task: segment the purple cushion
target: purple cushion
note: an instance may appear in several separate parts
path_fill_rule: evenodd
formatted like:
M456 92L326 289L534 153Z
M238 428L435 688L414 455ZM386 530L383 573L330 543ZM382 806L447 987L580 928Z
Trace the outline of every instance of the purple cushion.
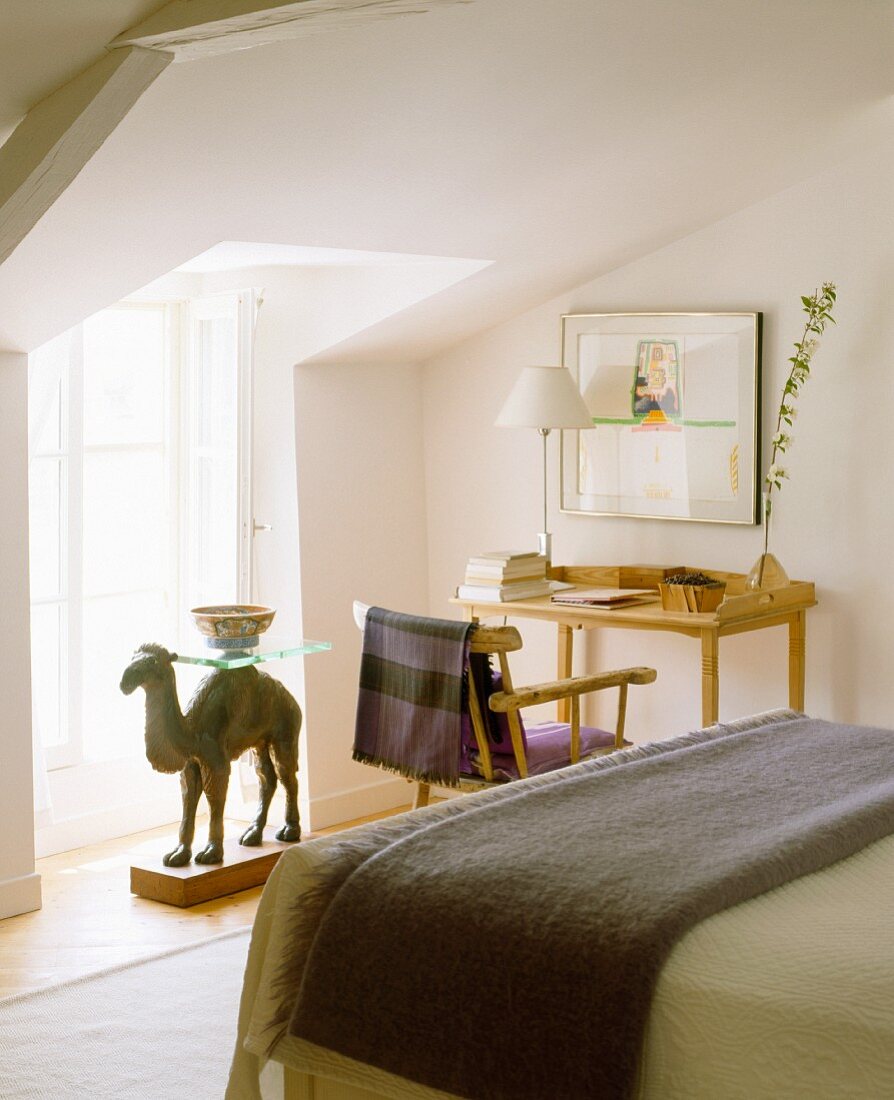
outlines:
M543 774L568 765L570 752L570 725L563 723L549 722L526 728L528 774L532 776ZM600 729L581 726L580 731L580 759L584 758L592 752L600 748L610 750L615 747L615 734ZM511 750L508 754L502 752L492 754L495 778L515 780L520 776Z
M465 709L462 714L461 733L461 752L460 773L480 775L480 769L475 762L478 756L478 746L469 711ZM508 754L509 758L514 761L510 729L507 714L490 711L490 733L488 740L492 755L499 754ZM502 691L502 676L498 673L491 671L493 693ZM527 751L527 742L525 725L519 712L519 722L521 730L522 741Z
M525 728L520 711L518 713L529 776L540 775L570 764L570 726L564 723L548 722ZM513 752L507 714L491 712L491 728L501 740L496 741L492 732L488 739L490 745L495 780L517 780L519 775ZM461 753L460 772L478 776L482 774L478 761L477 741L468 711L464 710L462 717ZM613 750L615 745L615 735L600 729L582 726L580 730L580 759L598 749ZM502 676L492 671L493 692L502 691Z

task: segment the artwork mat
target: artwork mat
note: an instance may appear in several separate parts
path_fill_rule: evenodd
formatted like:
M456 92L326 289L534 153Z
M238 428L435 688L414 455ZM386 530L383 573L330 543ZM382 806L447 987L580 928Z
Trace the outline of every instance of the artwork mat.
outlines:
M561 445L561 511L566 513L754 525L759 517L761 312L692 312L636 312L564 314L561 319L562 362L571 372L597 424L594 430L563 430ZM672 398L664 397L674 427L658 432L640 426L644 416L634 413L634 375L638 342L683 343L676 378L681 407L674 413ZM671 477L658 485L646 484L639 473L641 494L629 491L637 476L634 471L622 487L621 459L645 467L646 453L654 448L655 459ZM727 499L706 499L690 494L690 481L701 477L716 498L722 496L725 478ZM605 491L607 477L614 491Z

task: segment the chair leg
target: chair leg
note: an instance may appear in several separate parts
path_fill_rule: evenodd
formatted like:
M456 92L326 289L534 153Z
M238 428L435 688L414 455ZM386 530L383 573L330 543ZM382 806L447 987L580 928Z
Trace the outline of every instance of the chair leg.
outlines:
M570 746L569 762L572 764L578 763L580 759L580 695L574 695L571 699Z
M615 740L615 749L619 749L623 747L624 741L624 733L626 718L626 711L628 687L627 683L622 683L619 687L619 696L618 713Z
M430 787L428 783L419 782L417 786L416 794L414 799L413 808L416 809L427 806L429 801Z

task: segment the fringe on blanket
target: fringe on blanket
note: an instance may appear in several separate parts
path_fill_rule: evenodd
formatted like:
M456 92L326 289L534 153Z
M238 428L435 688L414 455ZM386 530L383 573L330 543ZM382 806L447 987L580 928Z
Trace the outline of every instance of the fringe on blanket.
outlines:
M446 787L459 788L458 777L445 775L431 771L423 771L407 765L399 764L379 758L374 754L367 753L355 747L352 752L352 759L357 762L376 766L410 780Z

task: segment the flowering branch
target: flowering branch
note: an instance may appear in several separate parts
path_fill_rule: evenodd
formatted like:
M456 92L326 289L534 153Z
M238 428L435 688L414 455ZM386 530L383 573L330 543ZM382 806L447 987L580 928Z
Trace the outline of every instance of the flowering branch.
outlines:
M807 318L801 340L795 344L795 355L788 359L792 366L784 387L775 430L772 440L771 462L765 480L765 514L768 519L772 509L772 493L774 489L781 489L782 483L788 476L786 469L779 465L777 459L787 451L793 440L783 426L791 427L797 414L794 402L809 377L811 358L819 346L819 337L824 331L827 322L836 323L831 313L836 301L836 288L834 283L826 283L812 296L801 296L802 306ZM768 551L769 524L764 524L764 557ZM762 558L757 586L761 585L764 563Z

